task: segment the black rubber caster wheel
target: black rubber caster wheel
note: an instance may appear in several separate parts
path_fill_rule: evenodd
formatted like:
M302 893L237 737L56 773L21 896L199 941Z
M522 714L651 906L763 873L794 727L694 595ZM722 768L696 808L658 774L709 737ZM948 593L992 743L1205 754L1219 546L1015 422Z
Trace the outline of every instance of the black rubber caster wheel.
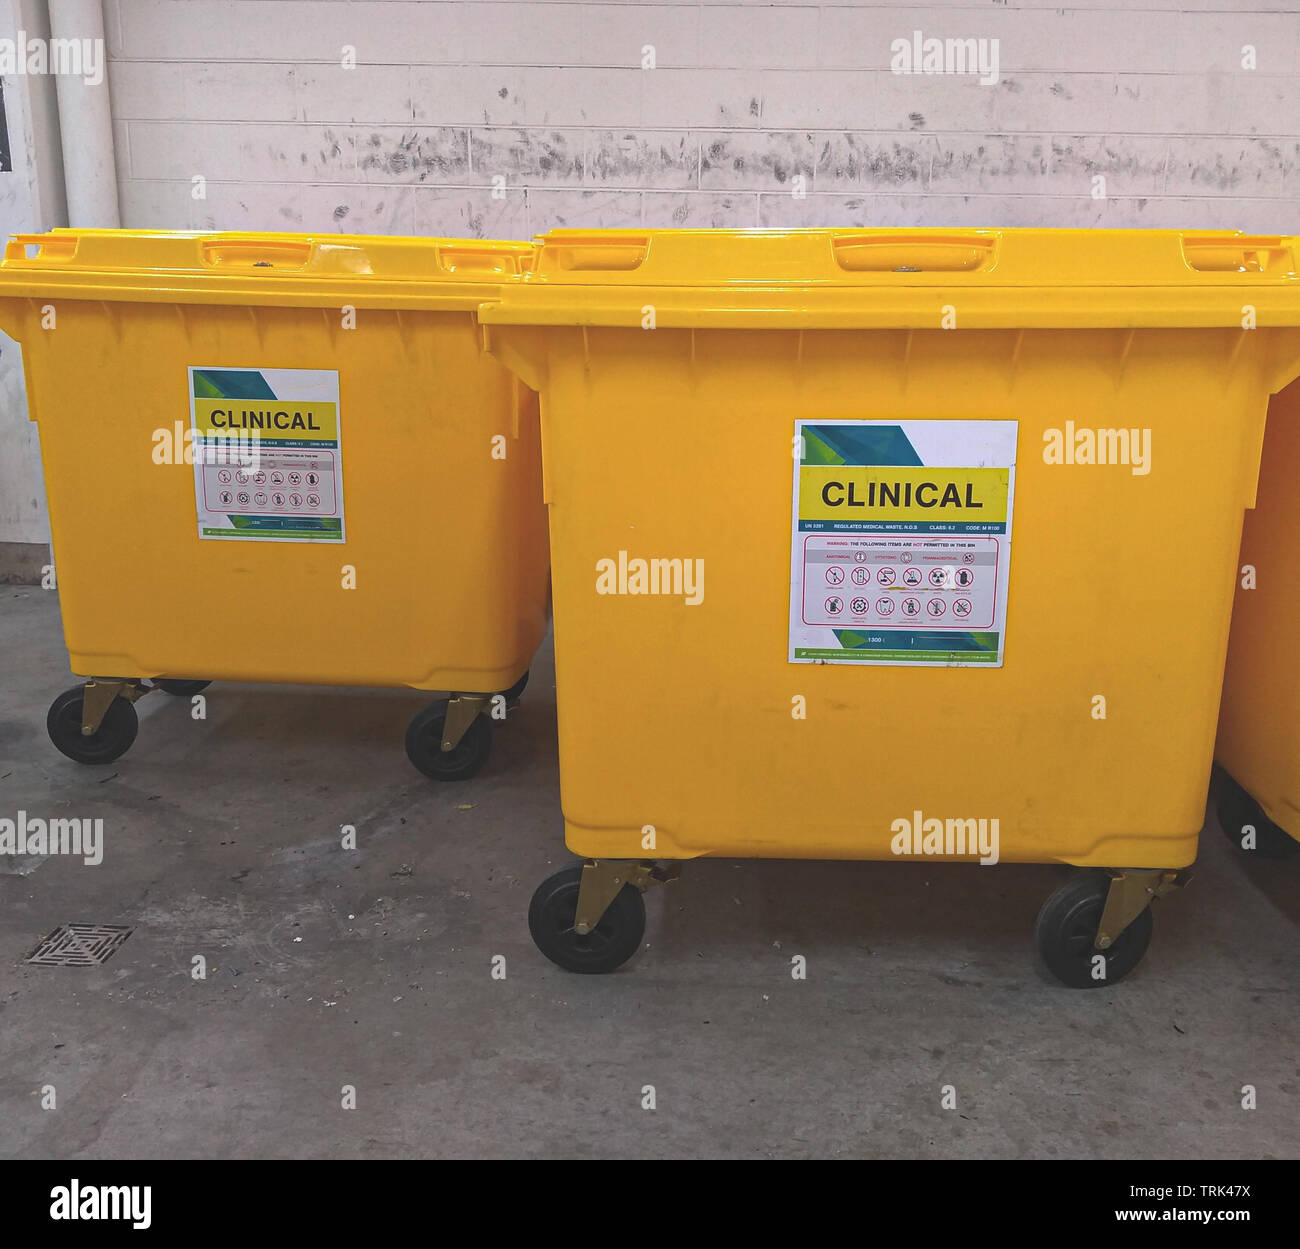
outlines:
M415 767L426 776L439 781L462 781L473 777L482 767L490 754L491 730L488 719L481 715L477 717L455 748L447 753L442 750L441 745L448 704L439 700L412 718L406 734L405 745L407 756Z
M522 676L507 690L501 692L507 703L513 703L519 699L527 686L530 674L530 670L525 670Z
M212 683L207 680L155 679L152 684L166 693L178 697L191 697L201 692Z
M631 884L624 885L591 934L579 935L574 929L583 867L578 866L564 869L545 880L532 896L528 919L530 932L537 947L546 957L566 971L585 974L602 974L614 971L629 959L640 947L645 928L645 908L641 892Z
M1109 889L1110 878L1102 872L1076 876L1051 894L1040 911L1036 927L1036 941L1040 954L1048 968L1062 983L1073 988L1100 988L1115 984L1128 975L1144 956L1152 937L1153 917L1149 906L1128 926L1109 950L1096 950L1094 944Z
M97 732L89 737L82 734L84 688L79 686L65 692L53 701L47 716L47 731L54 746L67 757L79 763L91 765L112 763L127 751L137 736L138 718L133 703L119 696L111 703Z
M1223 832L1239 851L1266 860L1280 860L1290 857L1300 848L1300 844L1267 817L1259 803L1231 777L1224 774L1216 804L1216 810ZM1243 831L1247 825L1255 829L1253 848L1248 849L1242 845Z

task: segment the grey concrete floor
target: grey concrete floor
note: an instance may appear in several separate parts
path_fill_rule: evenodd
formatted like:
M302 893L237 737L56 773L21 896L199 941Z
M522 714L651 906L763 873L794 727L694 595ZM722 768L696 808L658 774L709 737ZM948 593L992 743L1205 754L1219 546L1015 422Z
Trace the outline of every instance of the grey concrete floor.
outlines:
M107 850L99 867L57 857L0 870L0 1157L707 1157L711 1156L1256 1158L1300 1156L1300 859L1279 866L1243 860L1209 819L1193 887L1159 905L1152 951L1127 982L1083 994L1057 986L1036 963L1031 930L1040 901L1061 881L1063 868L705 861L689 865L682 880L648 895L647 949L611 977L569 976L536 953L525 924L531 890L569 857L561 844L550 651L539 657L521 706L496 733L492 760L475 781L440 787L411 769L400 744L408 719L426 700L412 693L212 685L206 722L191 719L187 703L156 694L142 701L139 739L117 765L86 769L62 758L44 737L47 703L70 684L54 594L8 586L0 591L0 812L103 817ZM38 940L65 921L128 925L134 933L102 968L59 969L24 962ZM339 849L342 824L356 825L358 850ZM807 981L791 980L794 953L808 959ZM1257 1109L1242 1109L1242 1086L1256 1087ZM942 1086L956 1089L956 1110L941 1109ZM207 959L207 979L191 978L194 955ZM356 1088L356 1110L340 1107L345 1085ZM491 977L495 955L505 956L506 979Z

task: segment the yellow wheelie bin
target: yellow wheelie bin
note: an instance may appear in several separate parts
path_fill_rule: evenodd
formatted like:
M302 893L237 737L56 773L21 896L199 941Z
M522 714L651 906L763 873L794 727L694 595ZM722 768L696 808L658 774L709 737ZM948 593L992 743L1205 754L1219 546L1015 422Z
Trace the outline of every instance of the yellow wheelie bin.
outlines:
M1225 774L1218 788L1218 812L1223 830L1238 846L1268 859L1294 855L1300 840L1300 664L1296 657L1296 623L1300 618L1300 386L1293 384L1274 397L1269 407L1256 505L1244 521L1235 600L1215 755Z
M644 930L643 888L698 856L1060 863L1085 868L1049 898L1038 919L1037 945L1054 975L1078 987L1115 983L1139 961L1151 936L1150 900L1180 884L1196 853L1211 764L1243 509L1253 502L1267 399L1300 373L1300 305L1294 240L1231 232L991 230L556 231L542 238L534 270L481 311L490 350L541 394L544 489L550 512L562 801L568 847L586 861L551 878L533 896L529 927L542 952L569 971L608 972L637 950Z
M0 327L21 343L31 416L38 423L64 631L73 671L90 679L56 699L46 722L54 746L79 763L100 764L119 758L137 735L136 700L154 688L190 696L217 680L399 687L448 692L412 720L405 745L413 764L432 777L453 781L474 775L488 755L491 723L521 691L550 607L536 396L484 352L475 309L527 271L531 244L437 239L72 229L12 239L0 264Z

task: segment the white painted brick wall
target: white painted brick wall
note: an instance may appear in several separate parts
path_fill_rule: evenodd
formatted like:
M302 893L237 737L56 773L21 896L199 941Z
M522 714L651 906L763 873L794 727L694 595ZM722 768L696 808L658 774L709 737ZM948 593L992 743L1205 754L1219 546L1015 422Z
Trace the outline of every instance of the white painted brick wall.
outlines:
M110 67L124 224L138 226L369 231L526 236L554 225L1066 225L1226 227L1300 232L1300 18L1293 0L1035 0L957 0L937 5L588 2L417 3L412 0L108 0ZM942 38L997 38L1001 81L984 87L971 77L892 75L889 44L917 30ZM1240 68L1244 44L1256 46L1258 69ZM356 47L358 67L340 68L343 45ZM506 177L506 199L492 198L493 176ZM194 176L206 178L206 199L192 198ZM647 43L655 49L656 68L640 68ZM1106 199L1092 198L1096 175L1106 177ZM802 173L807 197L790 194Z

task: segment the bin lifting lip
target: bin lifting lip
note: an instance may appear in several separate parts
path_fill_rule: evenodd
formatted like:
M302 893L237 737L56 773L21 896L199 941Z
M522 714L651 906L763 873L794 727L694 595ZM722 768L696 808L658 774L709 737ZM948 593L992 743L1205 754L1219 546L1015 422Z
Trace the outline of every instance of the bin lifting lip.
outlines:
M1107 288L1046 286L975 290L935 286L871 290L867 299L862 288L724 288L618 287L542 288L518 284L505 288L479 308L479 320L486 326L562 326L643 330L647 307L653 307L656 329L941 329L946 307L955 310L955 329L1223 329L1243 331L1243 303L1252 306L1257 329L1300 327L1300 289L1260 286L1246 291L1201 286L1127 287L1119 294Z

